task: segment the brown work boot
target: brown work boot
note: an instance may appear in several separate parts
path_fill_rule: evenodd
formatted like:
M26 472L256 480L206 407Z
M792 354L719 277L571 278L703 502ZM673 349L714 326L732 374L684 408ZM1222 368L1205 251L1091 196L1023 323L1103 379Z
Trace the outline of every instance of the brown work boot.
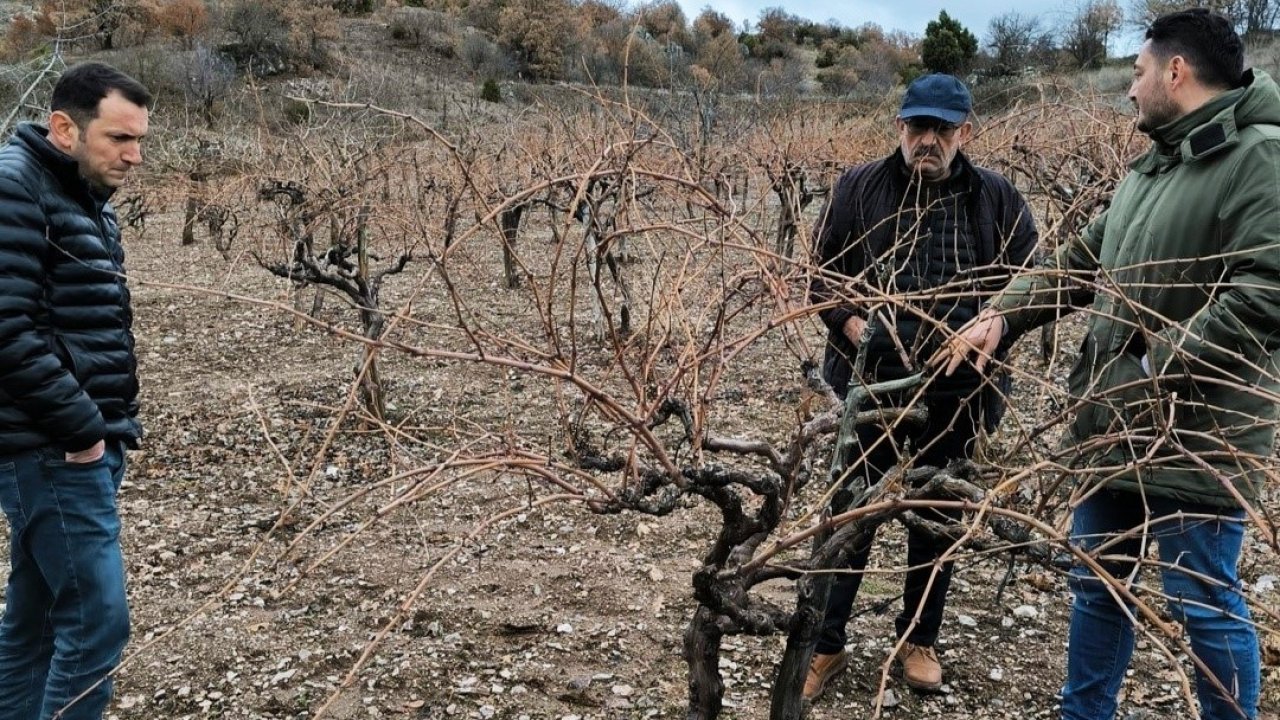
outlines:
M806 679L803 691L803 698L811 702L817 699L823 692L827 683L846 668L848 663L848 653L842 649L835 654L814 654Z
M901 666L903 678L908 686L915 690L925 692L936 692L942 687L942 671L940 663L933 647L917 645L908 642L903 644L896 657Z

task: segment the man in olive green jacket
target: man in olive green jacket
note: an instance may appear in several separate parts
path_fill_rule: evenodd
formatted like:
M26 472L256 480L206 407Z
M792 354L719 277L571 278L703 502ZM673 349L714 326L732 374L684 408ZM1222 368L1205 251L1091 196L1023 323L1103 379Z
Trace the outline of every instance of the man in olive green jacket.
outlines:
M1076 448L1082 482L1073 514L1072 544L1108 558L1100 566L1113 578L1129 578L1153 538L1159 546L1164 589L1174 616L1186 626L1196 658L1198 695L1204 719L1256 718L1259 686L1259 649L1236 571L1245 522L1274 455L1280 352L1280 89L1264 72L1243 70L1243 45L1226 18L1203 9L1166 14L1153 23L1136 61L1130 95L1138 110L1138 127L1153 139L1151 150L1133 162L1109 209L1078 238L1064 244L1044 266L1017 278L933 359L948 374L970 358L980 370L1000 345L1072 309L1089 305L1091 316L1078 361L1068 380L1074 415L1066 437ZM1062 716L1067 720L1110 720L1134 643L1133 626L1110 588L1081 565L1072 572L1073 608Z

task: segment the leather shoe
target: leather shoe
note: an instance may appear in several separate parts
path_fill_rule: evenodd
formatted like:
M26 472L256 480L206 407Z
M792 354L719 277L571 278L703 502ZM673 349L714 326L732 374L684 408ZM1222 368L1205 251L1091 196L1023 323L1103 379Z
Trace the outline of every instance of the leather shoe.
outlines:
M803 698L811 702L817 699L823 692L827 683L846 668L848 664L848 653L842 649L835 654L821 654L815 653L812 659L803 690Z
M933 647L917 645L908 642L903 644L896 656L898 661L901 665L903 678L908 686L915 690L925 692L936 692L942 687L942 669L936 653Z

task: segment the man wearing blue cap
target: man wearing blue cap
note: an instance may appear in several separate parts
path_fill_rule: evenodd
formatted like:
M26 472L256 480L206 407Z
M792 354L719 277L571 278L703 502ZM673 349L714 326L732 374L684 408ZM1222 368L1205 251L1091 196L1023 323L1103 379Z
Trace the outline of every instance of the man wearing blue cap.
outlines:
M842 396L851 382L896 380L919 371L945 339L978 315L984 296L1005 286L1011 269L1025 265L1039 239L1027 204L1010 182L999 174L974 166L961 151L972 134L970 92L952 75L929 74L909 84L896 123L900 145L889 157L852 168L840 177L813 233L821 268L811 282L810 295L829 331L823 377ZM969 366L949 376L935 376L920 391L883 401L890 405L926 404L929 419L917 426L889 422L860 426L848 477L873 485L894 465L943 467L953 460L972 458L980 428L993 430L1002 412L1007 378L991 379ZM895 623L901 646L897 656L907 685L921 691L935 691L942 686L942 671L935 650L951 574L951 562L937 562L952 543L909 528L903 610ZM803 696L813 701L847 664L845 629L870 551L870 541L853 554L849 572L835 577ZM851 358L865 352L864 377L853 379ZM928 520L958 519L958 512L922 512ZM864 332L874 318L869 337Z

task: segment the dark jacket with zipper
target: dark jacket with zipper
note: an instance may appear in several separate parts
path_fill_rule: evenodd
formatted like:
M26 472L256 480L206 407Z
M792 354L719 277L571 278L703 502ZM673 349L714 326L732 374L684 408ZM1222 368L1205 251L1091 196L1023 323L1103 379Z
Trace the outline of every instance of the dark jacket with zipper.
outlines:
M849 169L840 177L813 233L821 272L814 275L809 292L812 302L829 304L819 313L830 334L824 362L824 377L839 394L846 392L856 348L843 332L844 323L854 315L865 317L877 297L891 297L880 309L875 332L865 347L867 380L891 380L910 374L906 360L918 371L943 339L942 324L954 331L976 315L987 296L1003 288L1011 276L1030 259L1039 237L1025 200L1004 176L975 166L961 153L956 154L949 179L935 185L914 182L899 150L889 157ZM974 393L985 381L966 364L950 378L935 378L928 392L973 396L987 395L990 402L999 402L1001 392ZM847 298L864 298L863 302L847 302Z
M129 290L123 277L123 252L117 220L105 194L95 191L80 175L77 161L50 145L45 128L23 123L0 153L0 455L46 446L72 451L87 449L100 440L119 440L133 446L141 435L138 415L136 364Z

